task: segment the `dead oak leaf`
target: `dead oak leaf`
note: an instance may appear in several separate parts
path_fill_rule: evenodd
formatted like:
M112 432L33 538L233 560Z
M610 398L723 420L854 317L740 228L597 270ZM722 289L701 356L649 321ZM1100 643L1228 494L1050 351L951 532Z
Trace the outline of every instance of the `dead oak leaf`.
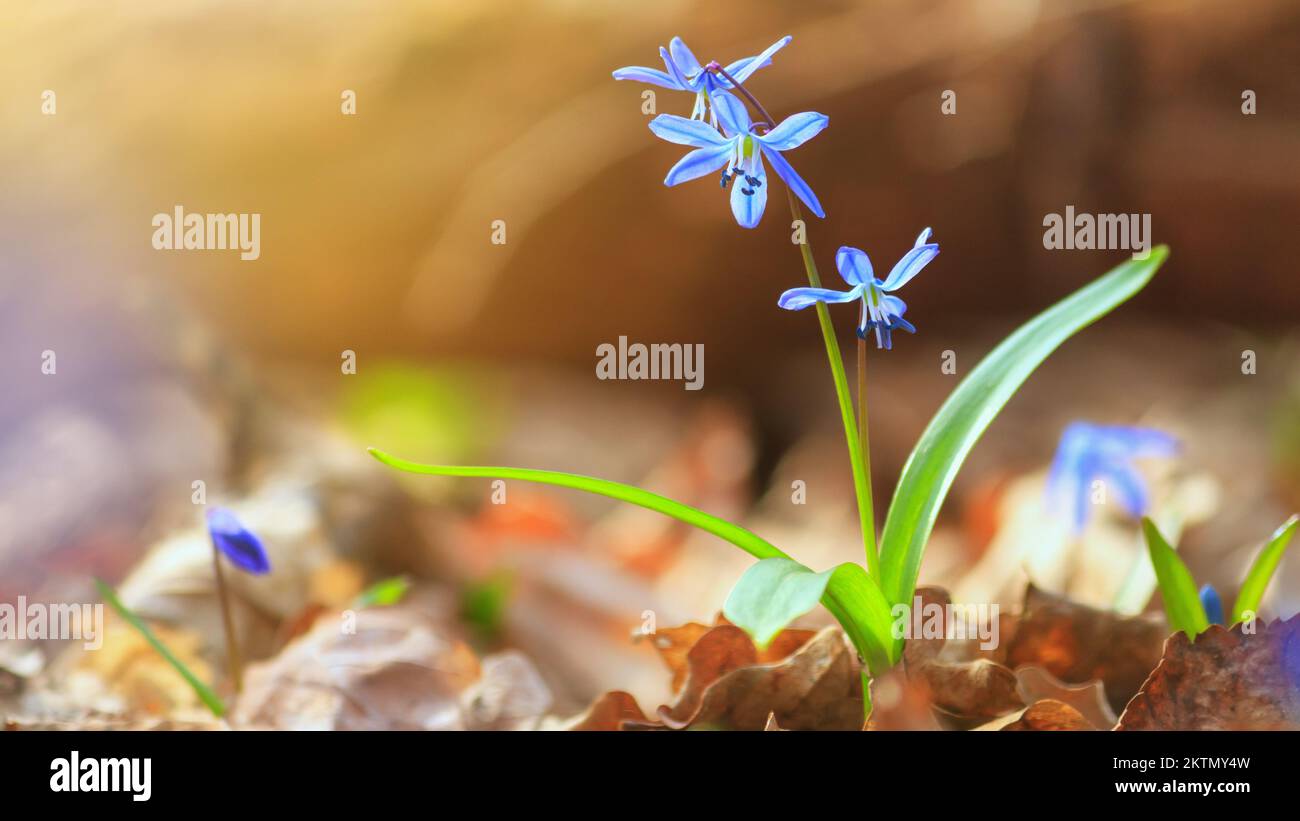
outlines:
M1247 634L1241 622L1229 628L1215 624L1192 640L1180 631L1170 636L1165 644L1163 657L1120 716L1118 730L1300 730L1300 615L1287 620L1276 620Z
M720 627L736 628L719 613L713 626L692 622L676 627L658 629L653 635L653 645L673 674L672 687L674 694L681 692L690 671L689 654L705 635ZM773 638L766 648L755 648L755 663L767 663L781 660L796 651L814 635L816 631L796 629L786 629Z
M1081 713L1069 704L1053 699L1042 699L1020 711L978 728L980 730L1023 731L1094 731L1099 729Z
M1022 612L1007 643L1005 664L1012 668L1036 664L1066 683L1085 683L1094 680L1103 681L1110 706L1118 712L1138 689L1159 660L1167 629L1163 619L1156 616L1127 617L1079 604L1029 585L1026 591Z

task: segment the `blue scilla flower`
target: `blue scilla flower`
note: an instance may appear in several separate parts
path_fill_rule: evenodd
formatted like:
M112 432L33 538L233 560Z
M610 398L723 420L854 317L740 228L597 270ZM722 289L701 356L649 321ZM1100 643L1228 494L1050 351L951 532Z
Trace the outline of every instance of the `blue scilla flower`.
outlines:
M1200 599L1209 624L1224 624L1224 614L1222 602L1219 595L1214 587L1207 583L1200 588Z
M806 142L826 127L829 118L816 112L803 112L791 116L766 133L756 134L745 106L728 92L719 92L713 97L722 132L699 121L672 115L659 115L648 125L655 134L666 141L696 147L670 169L665 179L665 185L672 186L723 169L721 181L724 189L735 179L730 196L733 214L741 227L754 228L761 219L767 200L767 182L764 159L771 163L777 174L817 217L824 218L825 214L815 194L781 154Z
M706 109L710 111L711 121L716 128L717 121L713 99L716 91L735 88L729 80L705 68L679 37L673 37L667 50L660 46L660 54L667 71L635 66L616 69L612 76L617 80L631 80L648 83L665 88L696 93L696 100L689 118L703 120ZM727 66L725 70L736 82L743 83L757 70L771 64L771 57L793 39L789 35L782 38L758 55L741 59Z
M1157 430L1137 427L1096 425L1084 422L1074 422L1067 426L1061 437L1048 477L1047 490L1050 509L1060 515L1069 515L1074 532L1081 533L1087 522L1091 506L1091 487L1094 481L1101 480L1111 486L1124 510L1135 518L1146 514L1149 504L1149 495L1145 482L1133 463L1137 458L1174 456L1178 450L1178 441L1169 434Z
M818 302L843 303L858 300L862 302L858 332L859 337L866 338L867 332L874 331L878 348L892 349L892 331L898 329L915 334L915 327L903 317L907 307L902 299L889 293L902 287L939 253L938 244L930 242L931 229L927 227L917 237L913 247L895 265L883 281L874 277L873 269L867 254L859 249L847 246L840 247L836 255L836 263L840 276L851 288L844 292L822 288L802 287L786 290L778 300L779 307L789 310L801 310Z
M252 532L229 510L221 507L212 507L207 510L206 517L208 528L213 542L219 550L237 566L247 572L260 576L270 571L270 562L261 540Z

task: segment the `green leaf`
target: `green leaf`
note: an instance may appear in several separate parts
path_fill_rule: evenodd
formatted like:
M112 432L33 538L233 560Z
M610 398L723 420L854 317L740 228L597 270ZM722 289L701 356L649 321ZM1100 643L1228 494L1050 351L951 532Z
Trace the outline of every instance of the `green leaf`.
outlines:
M1000 344L960 383L930 422L905 464L887 515L881 539L881 589L892 603L907 603L916 585L923 553L943 501L963 461L992 420L1038 365L1064 341L1120 304L1142 289L1168 256L1168 247L1158 246L1145 260L1131 259L1030 320Z
M1162 595L1164 606L1170 626L1176 631L1184 631L1190 639L1209 628L1209 621L1202 605L1194 578L1177 553L1164 538L1149 517L1143 517L1142 524L1148 549Z
M787 554L747 529L689 506L630 485L576 474L520 468L416 464L370 447L371 456L392 467L411 473L452 476L514 479L572 488L629 502L672 517L724 539L761 560L779 558L794 561ZM844 628L857 649L876 673L882 672L898 660L897 649L891 646L889 605L880 589L861 566L847 563L834 568L821 601Z
M1232 615L1233 623L1244 621L1244 614L1248 612L1256 613L1264 593L1292 538L1300 522L1300 516L1294 515L1273 533L1269 541L1253 563L1242 584L1233 608Z
M353 608L358 609L375 606L387 606L399 603L409 589L410 583L409 579L403 576L398 576L385 579L375 583L360 593L353 602Z
M205 684L161 642L147 625L121 602L112 588L100 579L94 579L101 596L120 615L143 636L148 643L180 674L214 715L220 718L225 712L225 706L217 695Z
M814 608L820 601L834 571L815 572L794 560L779 557L761 560L750 567L735 584L723 605L723 613L732 623L748 632L759 647L764 647L793 620Z

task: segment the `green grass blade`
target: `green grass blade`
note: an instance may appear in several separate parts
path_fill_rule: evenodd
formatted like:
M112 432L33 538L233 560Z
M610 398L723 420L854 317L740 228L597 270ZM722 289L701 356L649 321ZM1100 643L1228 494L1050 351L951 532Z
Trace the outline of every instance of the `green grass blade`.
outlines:
M395 576L378 581L360 593L354 600L352 605L354 609L359 609L380 606L389 606L399 603L408 591L410 586L410 580L404 576Z
M1257 613L1265 591L1289 544L1300 522L1300 516L1294 515L1272 534L1269 541L1257 557L1243 581L1233 608L1232 617L1234 623L1243 621L1245 612Z
M943 501L963 461L992 420L1040 363L1067 339L1143 289L1168 255L1167 247L1159 246L1144 260L1130 259L1032 319L1001 343L960 383L930 422L905 464L887 515L881 539L881 589L892 603L907 603L915 587L924 550Z
M1209 622L1200 598L1194 578L1179 556L1160 533L1149 517L1143 517L1142 524L1152 564L1155 570L1170 628L1183 631L1190 639L1209 628Z
M448 476L512 479L572 488L632 503L672 517L724 539L760 559L788 556L765 540L742 527L671 499L625 484L582 475L554 471L504 467L454 466L423 464L404 460L370 447L369 452L379 461L397 469L411 473Z
M778 548L744 528L689 506L630 485L570 473L505 467L450 466L413 463L370 447L370 454L383 463L400 470L412 473L449 476L514 479L577 489L632 503L665 514L724 539L761 560L775 558L794 560ZM860 565L849 563L834 568L821 601L843 627L859 652L878 673L886 669L897 659L890 656L889 606L880 590Z
M225 712L225 706L217 695L205 684L161 642L147 625L121 602L112 588L101 580L95 578L95 583L102 598L135 629L143 636L146 640L185 680L214 715L221 718Z

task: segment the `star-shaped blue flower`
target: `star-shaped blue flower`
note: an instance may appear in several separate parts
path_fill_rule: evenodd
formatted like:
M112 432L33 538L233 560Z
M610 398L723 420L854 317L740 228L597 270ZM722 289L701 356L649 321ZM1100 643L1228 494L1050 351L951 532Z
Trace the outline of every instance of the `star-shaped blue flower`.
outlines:
M807 287L792 288L783 293L778 300L779 307L789 310L801 310L818 302L831 303L862 302L858 333L863 338L874 329L878 348L892 349L892 330L915 333L915 327L902 317L908 307L902 299L889 293L902 287L939 253L938 244L930 242L931 229L927 227L917 237L913 247L897 262L884 280L875 278L871 263L866 253L856 248L844 246L837 251L836 262L839 274L850 287L849 291Z
M705 69L680 37L673 37L667 50L660 46L660 54L667 71L635 66L617 69L613 73L614 79L639 81L670 89L696 93L696 99L690 118L703 120L706 108L710 111L711 121L716 128L717 122L713 101L715 92L734 88L733 84L725 78ZM726 73L742 84L757 70L771 64L772 56L791 41L793 37L785 36L758 55L741 59L726 66Z
M1153 429L1123 426L1103 426L1074 421L1063 432L1048 478L1047 489L1050 508L1059 515L1069 515L1075 533L1082 532L1088 520L1091 507L1091 485L1099 478L1111 486L1124 510L1135 518L1145 515L1149 506L1149 496L1145 481L1133 463L1137 458L1174 456L1179 448L1177 440L1169 434Z
M271 568L268 556L260 539L243 525L241 521L229 510L218 506L207 509L206 519L210 535L214 544L224 554L239 568L254 575L267 574Z
M816 112L803 112L791 116L766 133L756 133L745 106L728 92L717 92L713 98L721 128L720 132L700 121L672 115L659 115L648 126L659 137L673 143L696 147L670 169L665 179L665 185L672 186L725 168L721 180L724 190L735 177L731 192L732 211L738 223L745 228L755 228L761 219L767 200L765 159L771 163L777 174L817 217L824 218L825 214L815 194L781 154L806 142L826 127L829 118Z

